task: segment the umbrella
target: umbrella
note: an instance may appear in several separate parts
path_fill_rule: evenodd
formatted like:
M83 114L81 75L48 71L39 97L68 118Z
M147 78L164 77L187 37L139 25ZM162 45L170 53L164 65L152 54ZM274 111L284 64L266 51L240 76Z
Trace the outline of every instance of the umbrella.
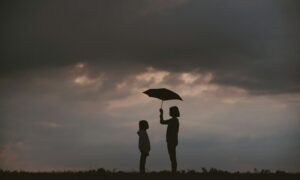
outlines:
M182 100L182 98L176 93L168 89L164 88L161 88L157 89L147 89L149 90L142 92L148 95L150 97L158 98L158 99L162 100L161 106L162 108L163 101L168 100Z

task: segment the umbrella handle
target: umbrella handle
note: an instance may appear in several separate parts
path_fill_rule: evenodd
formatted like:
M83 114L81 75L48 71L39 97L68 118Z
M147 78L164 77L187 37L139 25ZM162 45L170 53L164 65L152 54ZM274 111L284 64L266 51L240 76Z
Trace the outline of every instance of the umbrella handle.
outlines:
M161 107L160 107L162 110L163 103L163 99L161 102Z

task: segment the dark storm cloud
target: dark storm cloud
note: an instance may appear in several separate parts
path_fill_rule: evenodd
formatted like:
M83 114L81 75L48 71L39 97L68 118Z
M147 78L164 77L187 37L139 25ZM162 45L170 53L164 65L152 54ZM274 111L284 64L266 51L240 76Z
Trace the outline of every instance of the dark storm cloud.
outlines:
M2 40L1 75L3 76L39 68L61 67L79 62L85 62L107 70L121 70L128 74L135 67L153 66L170 71L187 71L196 69L213 72L215 76L214 81L221 84L245 88L254 93L274 93L299 92L299 67L299 29L297 1L213 1L191 1L169 0L164 2L159 0L151 1L103 1L53 1L9 2L2 5L1 21L4 27L1 31ZM130 69L124 71L125 66Z

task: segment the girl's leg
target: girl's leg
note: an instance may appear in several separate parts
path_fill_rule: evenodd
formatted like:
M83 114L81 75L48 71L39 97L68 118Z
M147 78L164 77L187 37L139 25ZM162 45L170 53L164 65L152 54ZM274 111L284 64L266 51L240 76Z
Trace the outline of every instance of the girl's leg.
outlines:
M141 153L140 160L140 173L145 173L145 167L146 159L147 155L143 153Z
M176 145L169 143L168 144L168 151L171 162L172 172L175 173L177 172L177 166L176 151Z

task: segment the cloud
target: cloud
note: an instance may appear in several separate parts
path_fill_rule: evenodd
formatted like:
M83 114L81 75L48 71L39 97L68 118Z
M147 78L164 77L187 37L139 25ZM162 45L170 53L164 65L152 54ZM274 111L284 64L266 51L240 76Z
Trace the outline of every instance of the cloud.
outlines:
M102 69L117 70L129 74L134 69L153 67L171 72L182 72L198 70L213 73L215 83L243 88L255 94L280 93L299 92L299 56L297 39L299 39L299 24L296 20L297 14L296 1L283 2L279 1L248 1L239 2L214 0L216 1L184 1L180 0L166 1L154 0L156 1L132 1L125 3L117 3L110 1L90 1L83 3L76 1L29 3L5 4L3 24L6 28L2 32L3 39L2 43L3 51L1 55L1 77L36 69L64 67L79 63L85 63ZM143 16L139 15L143 10L149 12Z

